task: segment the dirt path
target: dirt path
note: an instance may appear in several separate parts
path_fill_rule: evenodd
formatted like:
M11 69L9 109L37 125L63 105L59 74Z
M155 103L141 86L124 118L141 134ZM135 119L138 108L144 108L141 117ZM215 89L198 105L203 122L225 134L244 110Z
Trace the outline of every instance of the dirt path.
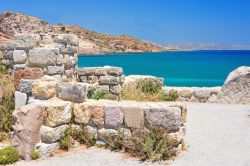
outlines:
M202 104L188 103L188 118L187 127L186 144L189 146L187 151L179 158L172 162L172 166L250 166L250 105L246 106L238 105L208 104ZM55 157L47 160L31 162L20 162L15 165L26 166L34 165L41 166L67 166L71 165L78 166L119 166L146 165L145 163L141 163L137 160L133 158L127 158L122 154L108 151L108 150L93 148L61 157Z

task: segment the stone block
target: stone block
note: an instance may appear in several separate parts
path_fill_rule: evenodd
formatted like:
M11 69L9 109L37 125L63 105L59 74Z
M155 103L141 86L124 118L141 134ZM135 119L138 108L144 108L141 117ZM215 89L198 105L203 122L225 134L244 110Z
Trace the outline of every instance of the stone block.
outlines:
M104 106L97 104L93 104L92 106L92 104L88 106L90 111L91 117L92 118L90 120L91 124L98 126L103 126L104 124Z
M6 60L12 60L13 58L13 51L9 51L5 50L4 52L3 50L3 56L4 54L3 58Z
M123 69L120 67L116 67L106 66L104 67L106 70L108 75L117 76L121 76L123 73Z
M87 76L80 76L80 81L84 83L87 83L88 81Z
M96 67L94 70L94 75L97 76L103 76L107 75L107 73L105 69L106 68L100 67Z
M181 126L183 127L180 127L179 131L174 133L170 133L169 136L170 138L178 142L179 143L181 143L184 139L184 137L186 133L186 126Z
M42 102L36 101L34 102L37 102L45 107L45 111L46 113L44 123L44 125L51 127L56 127L62 125L67 124L70 122L72 113L72 104L71 102L55 99L50 99L52 100L47 100Z
M53 39L51 35L46 35L42 37L42 39L41 44L46 45L53 43Z
M13 67L14 70L17 70L24 69L28 66L25 64L15 64Z
M78 83L58 83L57 86L57 94L58 98L65 100L66 100L79 103L79 102L83 102L87 97L88 90L88 86L86 84Z
M50 75L63 74L64 70L64 66L48 66L48 74Z
M78 46L74 46L67 44L64 52L66 54L73 54L78 52Z
M99 91L106 92L104 93L109 93L109 86L107 85L103 85L101 86L96 86L96 90Z
M59 126L54 128L46 126L41 126L40 132L41 134L41 141L44 143L52 143L56 142L65 135L65 130L67 129L67 125L61 125L63 126Z
M65 45L69 44L70 45L78 46L79 42L79 40L77 36L72 34L61 34L57 36L54 38L54 40L56 43L60 43Z
M20 81L20 92L28 94L32 94L32 84L37 80L23 79Z
M28 65L32 67L42 67L46 66L59 65L63 64L64 61L63 56L62 54L59 54L59 49L55 48L35 48L29 51L29 59L28 57L29 62Z
M39 98L44 99L48 99L56 96L56 91L57 93L56 88L57 82L55 81L37 81L32 84L32 95Z
M146 111L146 119L149 125L153 126L157 126L162 127L166 129L171 132L175 132L179 130L181 126L182 122L181 121L181 109L178 107L171 107L167 108L150 108L150 109Z
M17 91L16 90L14 94L15 98L15 109L19 108L18 107L26 105L27 99L27 95L24 93Z
M106 142L111 140L115 140L114 139L117 135L117 131L113 129L107 129L103 128L99 130L98 131L98 140L100 140Z
M90 76L86 77L88 78L88 83L90 84L94 84L98 82L98 77L96 76Z
M88 124L90 120L91 115L90 112L88 105L87 105L83 103L76 104L78 103L74 104L74 108L73 110L75 118L75 122L81 124Z
M115 85L117 86L110 86L110 92L116 94L116 95L121 93L122 89L120 85Z
M40 143L36 145L36 149L39 153L40 154L40 158L43 159L51 156L53 152L54 152L59 149L60 145L59 147L59 143L52 143L50 144Z
M78 68L77 70L77 74L81 76L89 76L94 74L94 68L90 67L81 67L83 68Z
M202 100L203 99L207 100L210 96L210 90L208 89L203 89L199 88L194 90L194 95L197 99Z
M13 53L13 57L14 63L19 64L25 63L27 58L27 55L25 51L23 50L14 50Z
M143 128L144 126L144 112L145 110L141 108L136 107L132 107L126 106L128 107L124 107L123 109L125 117L124 120L126 126L132 128Z
M124 114L122 108L118 106L108 106L107 108L106 106L104 110L105 114L105 126L109 127L116 128L122 125L123 123L124 118Z
M93 138L97 139L97 128L92 126L85 126L86 131L93 136Z
M119 83L119 77L111 76L100 76L99 80L99 84L102 85L111 85L112 86L120 84Z

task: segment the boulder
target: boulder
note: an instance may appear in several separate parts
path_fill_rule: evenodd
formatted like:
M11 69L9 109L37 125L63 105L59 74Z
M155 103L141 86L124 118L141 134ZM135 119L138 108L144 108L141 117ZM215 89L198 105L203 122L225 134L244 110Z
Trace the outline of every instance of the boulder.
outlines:
M15 109L19 108L18 107L26 105L27 99L27 95L24 93L17 91L16 90L14 94L15 100Z
M80 83L58 83L56 87L57 89L57 94L58 98L65 100L79 103L85 101L83 100L87 98L88 88L88 86L86 84Z
M41 126L41 130L40 128L41 134L41 141L44 143L53 143L58 141L62 137L65 135L65 130L67 129L67 125L62 125L54 128L46 126Z
M27 55L25 51L23 50L14 50L13 53L13 57L14 63L19 64L25 63L27 58Z
M226 103L245 104L249 104L250 102L250 67L244 66L242 66L231 72L228 76L220 92L219 93L219 97L221 102Z
M162 127L166 129L171 132L174 132L179 131L180 128L182 123L181 122L181 109L178 107L170 107L168 108L152 108L146 111L146 119L149 125L153 126L157 126Z
M69 44L70 45L78 46L79 42L79 40L77 36L72 34L61 34L57 36L54 38L54 40L56 43L60 43L65 45Z
M112 128L116 128L123 124L124 114L122 108L118 106L108 106L104 108L105 116L105 126L112 127Z
M64 62L63 55L61 54L59 54L59 49L55 48L35 48L29 51L29 59L28 57L29 63L28 61L28 66L35 67L40 67L56 65L62 65Z
M35 150L36 144L37 143L39 142L40 138L40 128L43 122L43 119L44 107L41 106L36 104L31 104L23 106L22 106L15 110L12 115L14 122L12 128L13 126L14 133L13 131L12 145L16 148L18 149L19 153L25 160L29 160L30 158L31 153Z

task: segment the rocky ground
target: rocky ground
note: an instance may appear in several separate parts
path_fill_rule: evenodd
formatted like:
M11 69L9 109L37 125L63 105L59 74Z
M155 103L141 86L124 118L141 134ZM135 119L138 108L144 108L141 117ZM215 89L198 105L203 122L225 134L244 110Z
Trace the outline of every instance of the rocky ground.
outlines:
M230 166L250 166L250 138L250 131L249 127L250 121L250 105L207 104L195 103L188 103L188 114L186 142L188 146L187 151L170 164L174 166L219 166L223 165ZM19 166L28 166L32 165L43 166L47 165L54 166L78 165L95 166L104 165L108 166L143 165L159 165L157 164L142 163L134 158L129 158L125 155L107 150L95 148L91 148L89 149L85 149L58 157L54 157L47 160L25 162L21 161L14 165Z

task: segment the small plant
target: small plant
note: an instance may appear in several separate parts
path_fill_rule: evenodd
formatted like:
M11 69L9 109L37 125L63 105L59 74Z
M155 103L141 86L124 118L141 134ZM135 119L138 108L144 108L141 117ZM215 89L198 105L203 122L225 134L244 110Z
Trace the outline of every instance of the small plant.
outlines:
M111 139L107 139L106 142L107 143L106 146L107 148L111 148L111 150L121 150L123 147L124 141L123 136L121 132L121 130L118 130L116 137L115 135L114 138ZM108 136L106 137L108 138Z
M59 141L60 149L67 150L69 150L71 148L72 144L72 133L73 135L72 129L73 128L69 127L65 130L64 137L62 137Z
M138 156L143 160L144 160L148 159L152 161L167 160L172 158L176 156L176 152L175 147L179 144L174 140L169 138L168 133L165 129L160 128L156 127L150 127L149 130L136 130L132 133L132 137L124 143L125 151L129 153L134 156Z
M0 150L0 164L10 164L15 162L18 161L19 157L18 151L15 148L11 147L7 147L5 148Z
M98 90L97 91L94 87L90 87L92 88L89 88L88 94L88 98L91 99L100 100L98 99L103 99L106 94L104 91Z
M88 146L91 146L95 145L96 141L95 137L94 136L92 133L88 132L86 128L82 127L83 129L81 131L77 131L73 132L73 138L79 142L80 144L84 144Z
M0 142L10 142L11 138L11 137L8 133L4 132L0 132Z
M161 89L161 85L152 81L148 80L139 80L137 84L137 88L141 89L142 92L146 93L155 94L159 93Z
M14 107L14 98L11 96L6 96L3 100L3 105L0 105L0 132L4 132L9 133L11 131L12 121L12 113L14 109L15 105Z
M0 65L0 74L5 74L6 72L6 66L2 65Z
M36 160L40 158L40 154L39 151L33 151L31 154L31 158L32 160Z

